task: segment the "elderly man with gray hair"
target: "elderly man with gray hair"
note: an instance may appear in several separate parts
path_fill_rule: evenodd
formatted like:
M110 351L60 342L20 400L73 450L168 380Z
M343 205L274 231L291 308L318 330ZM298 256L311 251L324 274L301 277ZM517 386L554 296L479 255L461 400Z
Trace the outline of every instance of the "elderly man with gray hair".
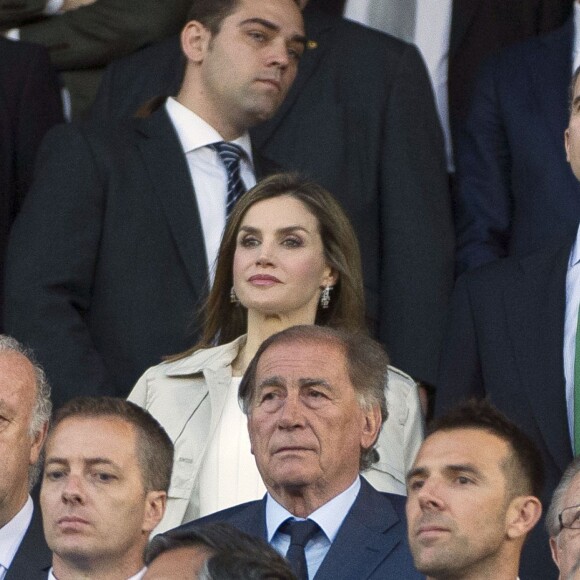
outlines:
M553 559L560 571L560 580L573 580L580 579L580 455L569 464L554 492L546 518L546 526L550 539L550 546Z
M0 335L0 455L2 462L0 473L0 580L33 580L46 578L46 570L51 561L51 554L44 540L39 509L34 506L29 491L36 482L39 472L39 460L46 435L51 412L50 389L43 371L36 362L32 354L14 339L5 335Z
M389 577L410 580L422 578L414 567L406 536L404 497L377 491L359 475L379 458L374 446L387 413L384 391L384 376L387 370L388 358L378 343L365 335L348 333L328 327L311 325L291 327L272 336L263 342L245 373L239 388L239 398L247 417L252 452L267 490L266 498L230 508L178 528L188 530L216 521L226 522L251 535L261 537L289 560L299 580L349 578L360 580L382 580Z

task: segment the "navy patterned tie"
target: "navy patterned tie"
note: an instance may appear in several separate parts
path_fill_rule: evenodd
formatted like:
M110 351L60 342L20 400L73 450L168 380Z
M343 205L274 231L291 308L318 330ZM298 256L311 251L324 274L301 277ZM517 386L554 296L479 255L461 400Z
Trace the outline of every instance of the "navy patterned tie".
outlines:
M220 159L226 170L227 176L227 189L226 212L226 216L228 216L239 198L245 193L246 188L241 178L240 171L240 160L244 153L243 149L237 144L221 141L208 146L216 151Z
M309 519L304 521L288 520L281 525L280 532L290 535L290 546L286 554L286 558L290 563L296 574L299 580L308 580L308 571L305 553L305 547L310 539L320 530L319 524Z

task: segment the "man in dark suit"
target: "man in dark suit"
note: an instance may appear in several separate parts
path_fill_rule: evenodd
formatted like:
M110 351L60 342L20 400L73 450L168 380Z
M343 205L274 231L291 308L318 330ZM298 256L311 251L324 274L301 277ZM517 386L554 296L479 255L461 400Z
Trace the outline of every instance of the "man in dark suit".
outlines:
M239 155L237 163L244 185L251 186L262 171L259 156L253 155L247 128L271 116L282 101L295 76L299 57L304 47L302 17L295 0L245 0L231 4L232 10L217 26L214 12L220 7L211 0L198 0L182 35L184 52L189 58L184 83L176 99L171 99L147 119L134 119L122 125L97 123L59 127L49 134L40 153L36 180L13 230L6 267L6 325L13 334L34 347L55 387L55 406L78 393L126 396L143 371L166 355L184 350L195 340L194 312L206 295L209 266L213 263L226 216L226 196L237 192L216 149L226 142Z
M406 510L409 522L409 540L417 569L426 574L430 580L469 580L480 579L513 580L518 576L521 551L528 534L539 521L542 509L539 497L543 481L542 461L534 442L486 400L472 401L459 405L435 423L420 449L414 464L407 477L408 495Z
M377 491L358 474L377 459L374 447L383 422L387 416L384 388L384 375L388 360L382 348L372 339L320 326L295 326L272 336L263 343L248 368L240 385L239 396L248 420L249 434L256 463L267 489L266 498L222 511L178 528L182 530L193 529L210 522L225 521L252 535L264 538L290 561L300 580L347 578L367 579L402 578L409 580L420 577L413 566L407 542L403 497Z
M10 229L32 180L33 164L42 139L49 128L63 120L62 106L57 78L51 66L45 49L28 43L16 43L0 38L0 279L3 278L4 258ZM0 333L3 326L0 313ZM2 301L2 293L0 289L0 304Z
M466 117L477 71L485 58L502 48L528 37L548 32L563 24L570 13L573 0L512 0L508 2L501 0L453 0L451 8L451 19L448 43L448 95L449 117L454 146L456 144L459 127ZM310 0L322 10L331 14L342 15L349 0ZM369 5L384 0L368 0ZM352 0L353 4L357 4L358 0Z
M532 437L540 450L546 469L546 481L542 501L547 504L566 467L572 459L574 447L577 455L580 443L580 414L577 429L574 409L575 377L575 346L580 298L580 246L577 239L521 258L513 257L493 263L466 274L459 279L454 293L439 374L436 414L442 413L461 398L473 396L486 397ZM523 555L522 577L548 579L557 576L549 555L547 536L540 527L532 533ZM573 79L574 90L571 111L565 137L566 154L576 178L580 178L580 87L577 73Z
M299 170L328 188L343 205L358 235L361 248L369 326L375 336L385 344L394 363L418 379L434 383L446 306L452 285L453 239L450 203L442 137L427 74L417 50L412 46L348 21L319 12L310 2L303 11L310 49L303 55L297 79L284 104L272 119L251 131L254 143L268 157L288 169ZM95 116L130 116L146 99L159 94L173 94L179 82L181 65L176 41L169 41L113 65L106 74L96 101Z
M46 435L51 410L50 390L43 371L34 361L30 352L26 351L17 341L5 335L0 335L0 450L2 465L0 472L0 575L7 580L45 580L51 560L51 554L44 539L39 509L34 504L28 492L37 480L39 469L39 458Z
M575 41L575 16L569 19L563 27L551 33L509 48L492 57L481 70L471 108L457 152L457 166L459 185L456 217L457 235L457 271L462 272L507 255L522 255L539 249L549 242L574 233L580 216L580 186L567 164L561 142L568 118L567 88L573 71L573 52Z

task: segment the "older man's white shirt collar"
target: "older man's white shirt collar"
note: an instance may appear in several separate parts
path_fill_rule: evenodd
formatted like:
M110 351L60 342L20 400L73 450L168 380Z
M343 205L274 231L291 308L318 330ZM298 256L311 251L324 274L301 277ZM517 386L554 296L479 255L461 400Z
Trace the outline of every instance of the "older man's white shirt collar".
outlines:
M176 130L180 142L185 153L198 149L217 142L224 141L224 138L210 125L195 113L180 103L172 97L168 97L166 104L166 110ZM253 160L249 133L246 131L243 135L231 142L241 146L251 164Z
M8 522L0 529L0 579L4 578L6 572L9 568L29 526L33 515L33 503L30 495L26 502L19 512Z
M144 576L148 568L144 567L138 573L127 579L128 580L141 580ZM49 572L47 580L59 580L54 576L52 567L49 571Z
M328 502L309 515L308 519L316 522L330 541L333 542L347 514L356 500L361 487L360 477L357 477L351 486ZM298 519L282 506L268 493L266 503L266 516L267 534L268 542L271 542L274 535L281 524L289 518Z

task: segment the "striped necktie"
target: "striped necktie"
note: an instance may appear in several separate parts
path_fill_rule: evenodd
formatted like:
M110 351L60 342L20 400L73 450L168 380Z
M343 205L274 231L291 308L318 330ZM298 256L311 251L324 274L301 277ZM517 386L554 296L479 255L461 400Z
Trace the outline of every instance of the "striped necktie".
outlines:
M239 198L246 192L246 188L241 178L240 171L240 160L245 154L242 148L237 144L223 141L209 145L210 148L216 151L220 159L226 170L227 176L227 187L226 216L228 216Z

